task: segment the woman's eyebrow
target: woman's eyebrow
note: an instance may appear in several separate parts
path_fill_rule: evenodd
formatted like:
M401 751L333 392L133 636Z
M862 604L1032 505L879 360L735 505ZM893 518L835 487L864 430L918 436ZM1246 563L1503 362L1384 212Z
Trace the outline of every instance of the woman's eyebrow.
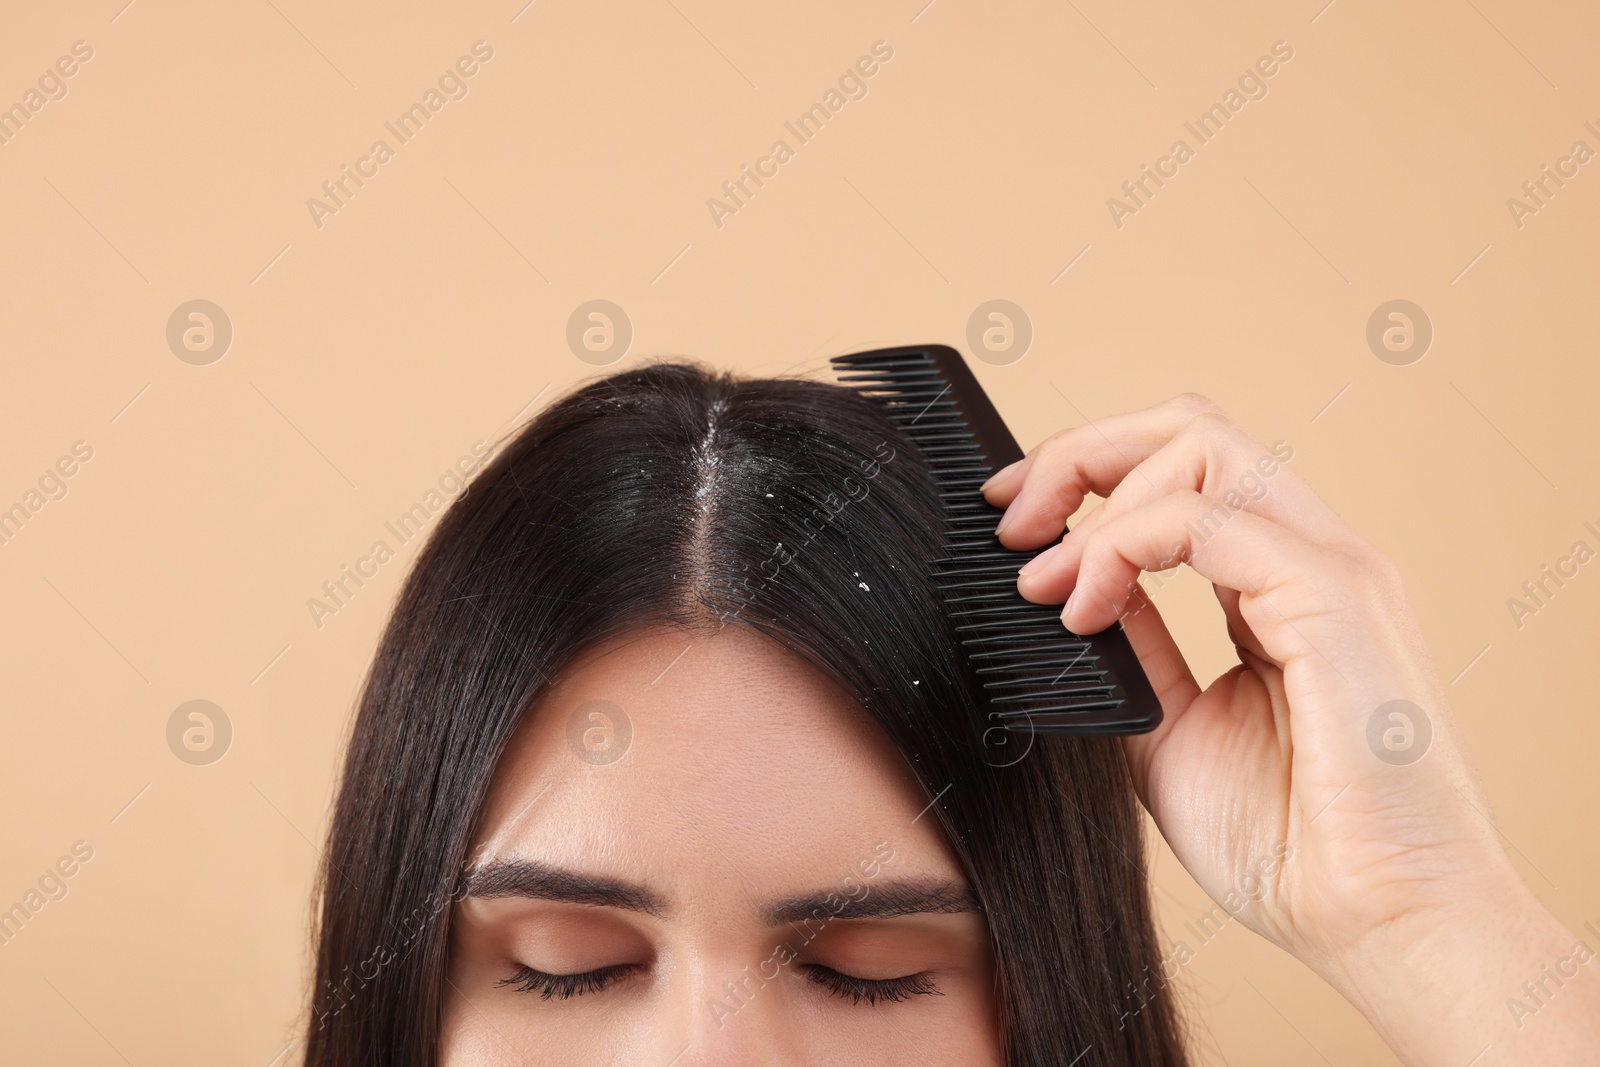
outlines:
M885 919L914 914L955 914L982 910L981 904L968 887L952 881L915 880L890 882L867 886L865 895L852 897L835 890L821 890L777 901L765 908L762 916L769 925L776 926L813 919Z
M634 911L660 917L668 910L664 901L650 890L624 881L579 873L536 861L504 860L488 862L467 872L460 895L482 899L518 897ZM970 888L957 882L933 880L899 880L866 887L866 894L854 898L838 890L819 890L781 899L762 908L762 917L770 926L779 926L809 920L848 919L884 919L917 914L955 914L983 910Z
M501 860L478 866L466 874L460 896L481 898L521 897L628 910L660 917L666 909L663 900L645 888L617 880L582 874L535 861Z

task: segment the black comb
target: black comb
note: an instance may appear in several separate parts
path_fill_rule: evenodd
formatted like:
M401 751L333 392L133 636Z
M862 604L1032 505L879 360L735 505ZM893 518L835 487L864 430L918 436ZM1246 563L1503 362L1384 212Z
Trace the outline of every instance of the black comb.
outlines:
M1041 549L1013 552L993 535L1002 510L990 505L978 489L997 470L1025 455L959 353L946 346L926 345L876 350L832 357L839 379L878 403L929 460L946 508L945 556L934 561L934 575L969 659L989 699L989 717L1009 730L1084 737L1149 733L1162 721L1162 709L1120 622L1095 635L1077 635L1063 627L1059 608L1026 601L1016 589L1017 570Z

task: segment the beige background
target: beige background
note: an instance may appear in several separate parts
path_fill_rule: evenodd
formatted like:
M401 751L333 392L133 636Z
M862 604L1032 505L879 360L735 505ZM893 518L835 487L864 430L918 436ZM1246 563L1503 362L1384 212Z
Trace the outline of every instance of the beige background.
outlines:
M624 307L635 335L618 367L673 353L748 372L822 374L831 353L928 340L963 346L969 314L994 297L1022 306L1036 333L1024 359L978 370L1025 447L1062 427L1198 389L1262 439L1291 442L1295 469L1400 564L1514 859L1537 892L1572 929L1600 918L1594 669L1600 563L1590 563L1519 630L1506 601L1600 524L1594 397L1600 163L1590 163L1519 229L1505 202L1600 123L1594 5L1474 0L1397 5L1348 0L1130 9L1114 2L744 5L703 0L406 6L100 0L79 6L6 4L0 42L0 105L10 105L80 39L94 55L1 149L0 508L17 503L78 440L94 454L0 551L4 740L0 747L0 908L19 901L77 840L95 853L0 954L0 1044L11 1063L280 1065L298 1057L310 884L354 693L416 540L319 628L306 605L459 459L598 370L566 348L568 315L594 297ZM1393 1063L1355 1011L1293 961L1234 924L1181 974L1199 1063ZM1280 39L1295 57L1121 229L1105 203L1215 102ZM480 39L494 57L320 229L306 204ZM1202 677L1226 669L1230 648L1208 588L1184 576L1156 595ZM1369 314L1395 297L1423 307L1437 332L1426 357L1406 367L1380 362L1364 339ZM207 767L180 763L164 738L174 708L199 697L223 707L235 730L226 758ZM169 315L193 298L220 304L236 332L226 356L204 367L178 360L164 338ZM783 130L880 39L895 55L808 145ZM795 157L719 229L705 202L782 137ZM1168 942L1211 906L1164 850L1154 872Z

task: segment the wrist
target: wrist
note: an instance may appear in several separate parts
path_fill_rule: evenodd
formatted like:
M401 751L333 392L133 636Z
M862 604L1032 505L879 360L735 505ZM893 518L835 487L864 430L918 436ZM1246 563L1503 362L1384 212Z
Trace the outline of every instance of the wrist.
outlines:
M1336 957L1305 961L1356 1006L1402 1060L1413 1067L1472 1064L1490 1048L1493 1064L1564 1062L1553 1054L1597 1040L1579 1032L1600 1027L1600 937L1587 931L1569 932L1513 873L1510 878L1489 878L1450 899L1376 927Z

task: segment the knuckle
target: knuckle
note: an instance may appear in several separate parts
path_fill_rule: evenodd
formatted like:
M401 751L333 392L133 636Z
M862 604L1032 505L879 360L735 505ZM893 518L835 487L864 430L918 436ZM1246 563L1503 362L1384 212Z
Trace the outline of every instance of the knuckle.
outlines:
M1369 546L1344 554L1336 568L1339 588L1354 602L1376 616L1389 616L1405 609L1401 578L1399 568L1388 556Z
M1225 414L1218 410L1207 410L1194 415L1184 427L1184 432L1213 441L1232 438L1236 435L1242 435L1243 431Z
M1371 548L1360 554L1361 567L1368 577L1368 581L1373 583L1380 592L1389 596L1397 595L1403 587L1402 575L1399 567L1391 557L1374 548Z
M1073 426L1060 429L1046 438L1037 446L1036 451L1041 454L1050 456L1054 458L1067 453L1086 427L1080 426Z
M1209 410L1193 415L1178 432L1176 439L1183 441L1185 449L1198 452L1210 463L1219 463L1226 457L1236 452L1249 436L1221 411Z
M1207 397L1197 392L1189 391L1178 395L1172 402L1181 409L1197 416L1210 413L1215 414L1222 414L1222 408Z
M1081 426L1061 430L1041 442L1033 452L1034 460L1030 468L1031 480L1049 495L1070 494L1071 490L1088 480L1082 465L1084 433L1090 428Z
M1397 564L1385 553L1360 534L1350 531L1342 546L1342 553L1353 567L1370 579L1398 579L1400 571Z

